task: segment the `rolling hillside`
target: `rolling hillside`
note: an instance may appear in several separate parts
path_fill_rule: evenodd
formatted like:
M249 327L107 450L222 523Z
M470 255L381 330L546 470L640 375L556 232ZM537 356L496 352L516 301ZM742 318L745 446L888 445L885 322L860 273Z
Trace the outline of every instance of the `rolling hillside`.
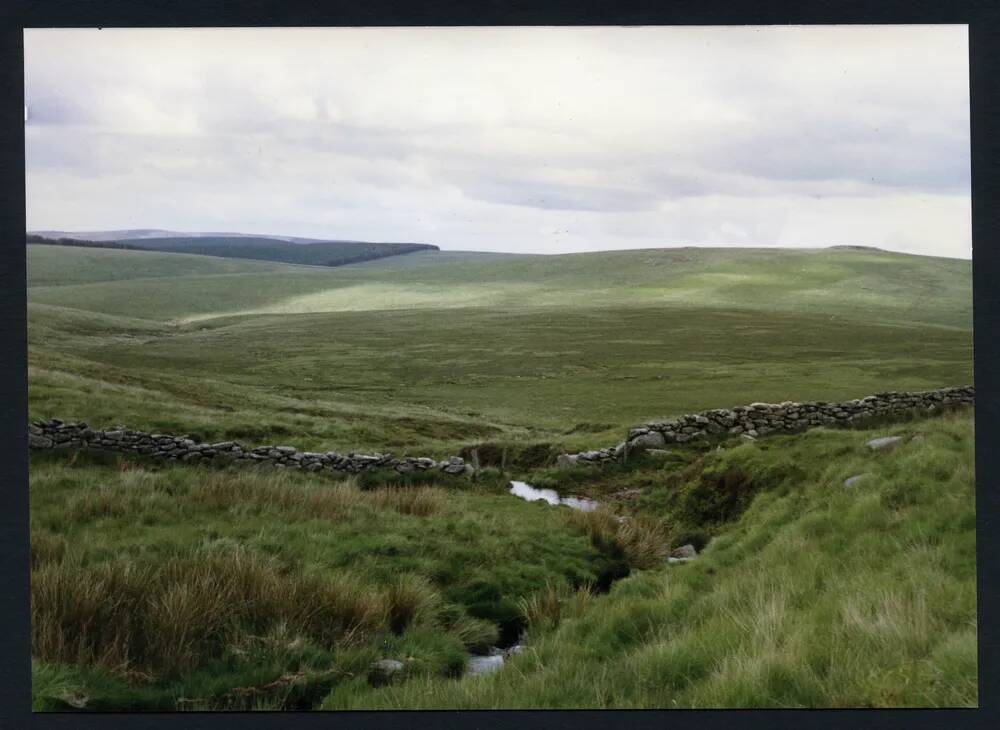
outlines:
M969 410L857 429L816 428L803 434L674 446L601 469L551 467L555 454L617 442L633 424L666 416L756 401L841 400L884 390L916 390L972 382L970 262L849 249L810 251L679 249L543 257L418 253L335 269L171 252L28 246L29 409L31 418L54 417L189 435L195 440L293 444L300 449L450 455L473 445L503 454L506 471L485 467L475 478L368 474L357 477L147 462L142 457L56 449L31 454L33 707L78 710L974 706L977 702L973 433ZM597 501L593 513L523 501L507 493L510 478ZM465 676L470 658L516 642L521 648L492 676ZM666 552L695 544L700 554L692 564L666 564ZM867 441L886 434L901 437L894 450L874 451ZM373 671L382 660L399 664L390 679Z
M162 237L115 238L101 241L69 238L47 239L35 234L29 234L27 243L35 245L54 245L66 247L140 249L218 257L272 261L315 266L331 267L418 252L439 250L434 245L411 243L377 243L353 241L341 241L293 242L286 239L227 235L215 236L201 235L189 237L176 236Z
M600 307L604 309L624 307L708 308L805 313L852 318L871 323L892 321L971 328L971 264L967 261L914 256L877 251L833 250L790 251L770 249L663 249L552 256L515 256L499 258L455 258L445 251L441 265L429 260L438 254L424 254L420 264L354 266L333 271L289 268L237 271L207 288L198 273L156 282L142 282L143 302L134 302L132 314L151 318L190 321L253 314L291 314L398 309L491 307L509 309ZM116 314L122 298L130 298L136 286L124 280L115 285L36 290L33 269L28 271L34 301L59 305L72 299L75 308ZM45 276L46 257L39 254L38 276ZM150 259L151 270L163 259Z
M215 237L266 238L292 242L308 243L313 242L321 242L323 239L278 235L253 234L230 232L184 232L161 229L121 229L104 231L74 231L42 230L30 231L28 233L48 238L62 238L81 239L95 241L118 241L127 239L150 238L182 238Z
M436 246L416 243L377 243L350 241L333 241L302 243L294 243L278 239L239 237L206 237L184 238L169 238L122 239L121 243L151 250L233 258L264 260L315 266L335 266L422 251L438 250Z
M451 448L479 438L536 439L585 446L617 440L623 428L650 418L758 400L850 398L884 389L922 389L972 380L970 262L858 250L781 251L777 250L675 249L553 256L446 259L412 266L376 265L324 268L151 252L92 250L29 246L29 319L33 415L112 419L114 409L135 426L183 432L197 427L221 436L250 430L263 435L302 434L307 440L350 448ZM165 404L153 414L146 405L152 396ZM105 397L108 386L117 389L113 409Z

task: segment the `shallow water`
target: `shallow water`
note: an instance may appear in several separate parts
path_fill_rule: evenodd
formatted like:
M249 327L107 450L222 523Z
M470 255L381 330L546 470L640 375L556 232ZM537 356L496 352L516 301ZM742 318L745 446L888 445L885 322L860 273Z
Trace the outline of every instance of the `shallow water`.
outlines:
M467 668L468 675L477 675L489 673L498 670L504 663L504 657L502 653L495 655L474 655L469 657Z
M581 511L588 512L597 509L599 503L589 499L573 497L561 497L552 489L539 489L520 481L511 481L510 493L528 501L544 501L553 506L564 505Z
M518 643L505 649L501 649L497 647L492 647L487 655L470 655L467 664L467 673L470 675L477 675L490 673L502 667L505 663L507 659L514 655L519 654L524 650L524 646Z

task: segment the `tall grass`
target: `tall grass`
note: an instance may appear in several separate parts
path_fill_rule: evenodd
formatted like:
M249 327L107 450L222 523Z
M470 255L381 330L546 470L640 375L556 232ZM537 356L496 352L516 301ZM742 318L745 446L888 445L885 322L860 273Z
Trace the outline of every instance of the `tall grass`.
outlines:
M125 560L85 567L70 562L42 565L32 575L33 656L43 661L94 664L108 669L137 668L172 677L222 655L226 647L247 635L260 635L280 626L329 647L359 641L388 626L391 616L401 616L405 625L415 612L412 593L380 591L341 574L334 580L288 574L271 558L240 549L223 552L206 548L153 565Z
M553 583L549 582L544 589L520 600L518 605L530 631L545 631L553 629L559 625L563 619L580 615L590 604L594 594L592 586L586 585L573 590L564 583Z
M160 466L130 459L42 454L31 457L33 647L42 707L69 708L84 695L86 707L96 709L233 709L314 707L330 689L366 681L372 662L384 658L406 660L406 669L393 683L425 676L455 676L463 672L468 651L485 652L517 628L516 600L551 582L594 580L604 558L556 512L477 488L456 490L432 484L405 486L396 482L365 489L358 478L335 483L309 474ZM65 684L72 677L72 692L45 688Z
M670 534L659 520L650 515L638 514L622 520L605 506L588 512L578 511L571 512L568 518L571 523L586 533L594 545L602 548L613 546L623 555L631 567L639 569L654 568L662 565L670 547Z

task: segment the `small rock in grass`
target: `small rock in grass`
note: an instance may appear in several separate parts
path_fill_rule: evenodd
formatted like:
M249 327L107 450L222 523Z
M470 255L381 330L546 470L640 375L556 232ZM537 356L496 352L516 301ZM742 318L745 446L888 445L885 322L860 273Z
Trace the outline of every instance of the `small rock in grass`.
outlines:
M869 448L875 451L881 451L890 450L896 446L903 438L895 435L890 437L882 437L870 440L867 444Z
M843 488L850 488L854 486L865 479L870 476L870 474L864 473L847 478L843 483Z
M576 465L577 463L577 455L573 454L561 454L557 457L556 464L559 469L566 469Z
M58 695L59 699L75 709L85 709L89 699L87 695L78 690L66 690Z
M402 670L404 665L401 661L390 659L383 659L372 663L369 675L369 683L374 686L380 686L386 684L391 680L392 676Z
M689 560L697 557L697 552L693 545L687 544L674 549L670 554L670 557L679 560Z

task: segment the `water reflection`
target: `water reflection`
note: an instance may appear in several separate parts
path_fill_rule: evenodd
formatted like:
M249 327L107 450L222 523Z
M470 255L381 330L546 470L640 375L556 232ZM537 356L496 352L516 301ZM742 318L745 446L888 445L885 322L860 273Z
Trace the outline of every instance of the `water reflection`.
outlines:
M564 505L582 511L587 512L595 510L598 506L597 502L589 499L573 497L560 497L557 492L551 489L539 489L520 481L511 481L510 493L528 501L544 501L553 506Z

